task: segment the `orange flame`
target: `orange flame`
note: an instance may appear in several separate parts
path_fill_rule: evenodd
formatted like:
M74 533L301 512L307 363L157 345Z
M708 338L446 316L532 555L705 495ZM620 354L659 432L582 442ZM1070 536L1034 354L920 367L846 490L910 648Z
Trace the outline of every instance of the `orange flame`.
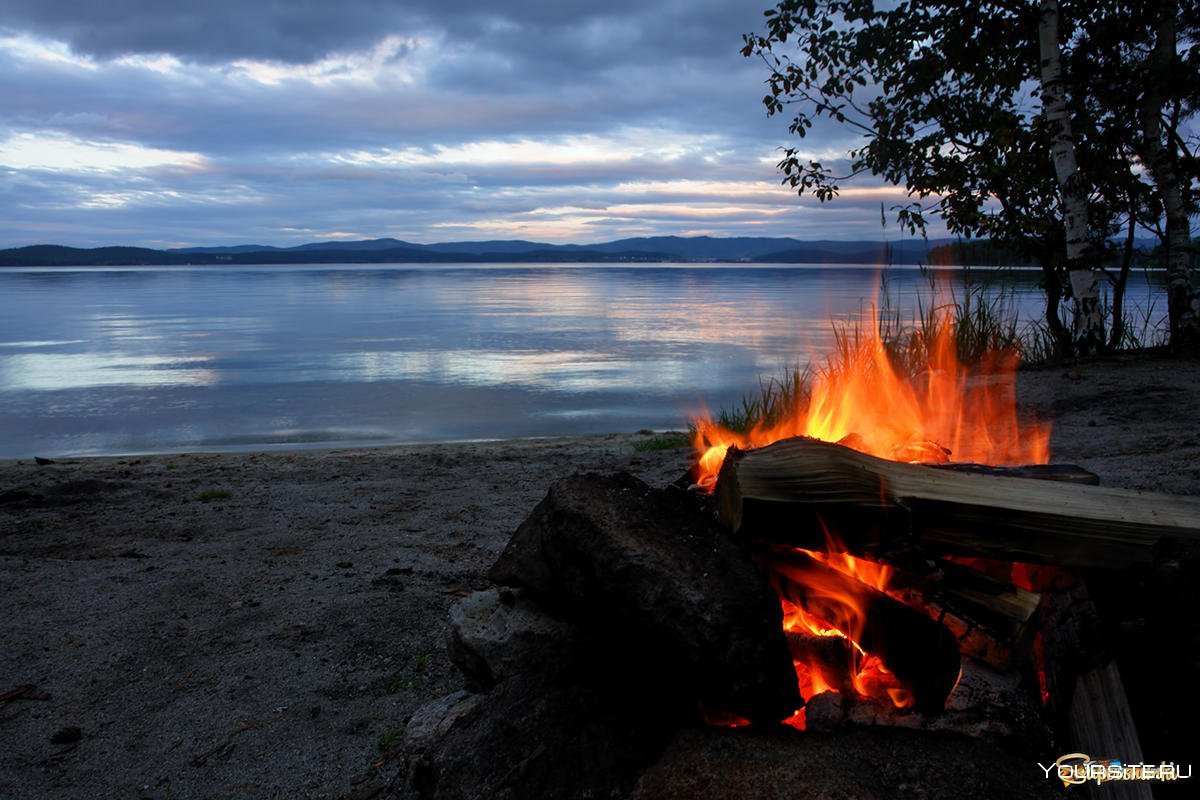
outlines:
M1049 426L1035 422L1019 423L1015 395L1015 374L1019 356L1009 352L992 353L971 371L956 359L956 327L943 315L926 347L927 361L911 378L895 367L876 324L863 342L844 341L840 352L815 374L808 397L798 396L794 407L772 424L760 424L747 433L733 432L709 418L695 419L696 482L709 490L714 486L729 446L750 449L795 436L806 436L845 445L885 459L919 463L955 461L999 465L1049 462ZM781 598L785 630L811 637L840 637L848 641L849 665L831 665L818 658L793 656L801 695L807 700L822 692L843 690L905 708L913 706L914 697L877 658L857 645L865 623L863 606L855 597L824 595L824 587L805 585L823 595L815 606L820 616ZM891 568L842 553L832 543L827 553L808 552L812 557L880 591L886 590ZM785 723L803 729L807 722L804 708Z
M1015 374L1019 356L1010 352L991 353L976 369L969 370L957 360L955 326L943 318L927 348L928 360L913 378L896 370L876 324L862 342L846 342L841 352L815 374L809 397L798 397L795 407L776 423L759 425L746 434L731 431L707 417L695 420L696 482L705 487L713 486L729 446L750 449L795 436L805 436L842 444L879 457L906 462L942 462L950 460L999 465L1045 463L1049 460L1049 427L1038 423L1019 424L1015 398Z
M860 596L844 587L817 580L815 574L791 574L792 579L802 581L815 598L808 610L781 597L784 631L811 637L836 637L845 640L848 663L833 663L816 656L793 652L793 662L801 695L806 701L826 691L849 691L858 696L888 702L898 708L909 708L915 703L911 692L898 681L878 656L868 653L858 644L866 623L864 605ZM882 591L886 589L892 572L891 567L855 557L843 551L827 529L827 552L802 551L812 558L872 588ZM800 729L805 727L806 715L799 712L784 723ZM774 566L784 574L792 572L787 566Z

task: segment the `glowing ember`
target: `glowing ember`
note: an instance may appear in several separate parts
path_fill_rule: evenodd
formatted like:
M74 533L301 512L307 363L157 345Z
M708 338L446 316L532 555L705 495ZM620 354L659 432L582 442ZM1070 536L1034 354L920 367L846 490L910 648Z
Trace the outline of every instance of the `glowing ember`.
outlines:
M1017 417L1014 386L1018 357L1011 353L994 353L977 368L969 371L955 356L955 327L948 322L937 326L938 334L928 348L928 364L912 379L895 369L876 327L858 346L848 346L814 376L810 398L798 398L796 407L782 419L770 425L760 425L744 435L724 428L709 418L695 419L696 480L711 488L730 445L749 450L782 439L801 435L842 444L879 457L906 462L943 462L949 460L997 465L1048 463L1049 428L1035 423L1020 425Z
M911 692L900 683L877 656L864 651L859 644L866 621L866 610L861 594L846 590L845 585L822 582L814 574L796 572L786 566L774 565L773 569L804 583L817 599L810 603L808 610L781 598L784 618L783 627L786 632L804 637L837 637L847 642L840 650L846 659L832 663L826 658L793 651L793 662L801 695L806 701L825 691L848 691L860 697L890 702L897 708L910 708L914 701ZM803 551L813 558L869 587L882 591L886 589L891 571L890 567L854 557L840 550L830 539L829 551L823 552ZM804 730L805 715L799 712L784 723Z
M797 397L796 406L775 423L759 425L745 435L726 429L709 418L695 420L696 482L710 490L715 483L729 446L750 450L792 436L806 436L844 445L885 459L919 463L955 461L997 465L1048 463L1049 427L1034 423L1019 425L1015 399L1016 354L997 352L970 371L956 359L954 326L944 319L936 327L939 335L927 346L928 362L911 379L894 367L876 326L863 343L846 347L814 376L809 397ZM825 691L844 691L906 709L914 704L913 696L879 660L858 645L865 624L865 607L853 593L837 587L812 586L812 575L788 575L790 580L801 580L820 599L805 610L783 598L784 630L802 637L839 637L848 643L820 649L824 656L805 657L802 647L794 648L794 663L802 696L807 700ZM875 589L886 591L890 568L848 555L833 545L824 553L808 552L815 559ZM806 716L803 708L786 723L803 730ZM829 652L844 654L849 663L830 663ZM772 563L769 568L786 575L788 567Z

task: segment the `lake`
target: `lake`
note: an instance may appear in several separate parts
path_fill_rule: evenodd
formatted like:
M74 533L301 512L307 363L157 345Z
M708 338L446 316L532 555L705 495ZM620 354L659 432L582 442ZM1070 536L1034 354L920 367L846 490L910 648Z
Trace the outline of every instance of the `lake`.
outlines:
M865 266L595 265L328 265L252 267L0 268L0 458L363 445L683 428L698 409L732 405L763 376L829 352L832 318L855 316L875 302L878 268ZM929 303L929 279L916 269L888 273L887 292L897 306L911 308L920 294ZM1031 272L1008 271L1022 319L1038 317L1042 301Z

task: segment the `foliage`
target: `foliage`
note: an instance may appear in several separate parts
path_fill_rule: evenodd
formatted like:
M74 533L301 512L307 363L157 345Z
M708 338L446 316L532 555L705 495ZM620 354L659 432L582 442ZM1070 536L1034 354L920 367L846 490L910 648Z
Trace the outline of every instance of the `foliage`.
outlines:
M837 163L826 164L796 147L787 148L779 165L787 185L825 201L836 197L844 181L868 171L906 189L912 203L893 209L902 227L923 234L932 215L940 217L950 232L969 238L987 237L1005 242L1042 267L1047 300L1045 324L1061 350L1071 345L1058 305L1072 293L1065 276L1066 251L1060 190L1052 163L1052 129L1041 113L1038 32L1043 4L1027 0L975 3L909 0L880 7L863 0L784 0L765 14L766 33L744 36L743 55L761 57L771 70L764 103L769 114L791 113L790 131L803 139L817 124L835 123L860 137ZM1074 142L1089 205L1091 258L1098 260L1112 237L1130 219L1151 227L1161 214L1154 187L1136 161L1140 99L1134 84L1151 80L1144 51L1153 38L1154 14L1140 11L1131 30L1122 32L1119 21L1131 3L1064 5L1060 29L1070 91L1068 97ZM1130 112L1121 121L1094 100L1107 81ZM1185 116L1187 90L1172 88L1163 101ZM1108 65L1120 78L1084 66L1099 51L1110 54ZM1153 4L1163 14L1186 12L1166 0ZM1195 48L1183 52L1180 61L1195 60ZM1114 21L1109 27L1093 24L1098 19Z

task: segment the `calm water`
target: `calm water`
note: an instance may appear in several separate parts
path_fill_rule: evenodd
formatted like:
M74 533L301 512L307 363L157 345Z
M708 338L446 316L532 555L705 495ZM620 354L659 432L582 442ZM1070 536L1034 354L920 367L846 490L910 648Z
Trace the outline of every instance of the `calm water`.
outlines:
M829 351L830 318L857 314L877 297L875 268L650 266L487 266L476 267L340 266L69 269L0 269L0 457L239 449L428 441L680 428L699 407L731 405L762 376ZM915 270L890 273L888 295L907 306L929 281ZM1039 315L1040 297L1029 276L1020 285L1024 320Z

